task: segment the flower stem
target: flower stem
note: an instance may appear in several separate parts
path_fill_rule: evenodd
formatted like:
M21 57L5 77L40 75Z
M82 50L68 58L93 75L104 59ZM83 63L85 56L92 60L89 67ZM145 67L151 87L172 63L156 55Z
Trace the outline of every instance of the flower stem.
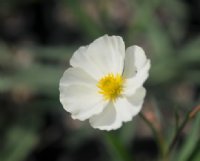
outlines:
M108 133L107 131L105 134L106 142L107 142L110 149L113 154L113 160L124 161L133 161L133 160L128 151L124 146L120 140L119 137L115 136L117 135L111 132Z
M157 143L158 147L160 151L161 157L164 158L165 156L165 150L164 141L162 136L160 132L158 131L157 130L151 122L147 119L143 113L139 113L139 115L142 119L149 127L153 133L154 136Z
M176 144L177 141L182 131L186 125L191 119L195 117L200 110L200 105L198 106L193 109L191 110L193 111L188 112L185 117L182 123L175 134L173 139L172 140L171 145L170 143L169 147L167 152L168 156L173 149Z
M173 139L172 140L171 144L169 145L168 152L167 151L168 155L172 150L176 143L182 131L189 120L190 119L189 114L187 114L184 120L180 126L177 130L177 131Z

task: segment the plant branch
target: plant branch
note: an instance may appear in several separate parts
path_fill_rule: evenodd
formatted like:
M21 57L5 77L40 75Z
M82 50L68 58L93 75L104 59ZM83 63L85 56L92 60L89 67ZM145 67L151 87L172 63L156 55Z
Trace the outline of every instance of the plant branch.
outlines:
M114 160L116 160L116 159L120 161L131 161L133 160L131 156L130 155L130 154L121 141L117 135L116 137L116 134L112 132L106 132L105 135L106 141L109 145L109 148L113 154L114 158L115 156Z
M153 133L154 136L158 145L158 147L163 158L165 156L165 152L164 141L160 132L158 132L152 123L145 117L143 113L139 113L139 115L142 119L149 127Z
M171 152L177 141L182 131L186 125L190 120L196 116L196 115L200 110L200 105L196 107L191 111L186 114L185 118L176 132L173 139L172 140L171 144L169 146L167 153L168 154Z

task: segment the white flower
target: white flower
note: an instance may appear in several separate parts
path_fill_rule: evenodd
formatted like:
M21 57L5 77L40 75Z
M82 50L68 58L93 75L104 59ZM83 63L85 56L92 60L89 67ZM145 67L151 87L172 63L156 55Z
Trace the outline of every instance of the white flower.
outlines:
M104 130L112 130L121 127L122 123L132 120L133 116L137 115L140 111L145 97L146 91L143 85L149 74L148 74L150 67L150 60L146 58L143 49L137 46L130 46L125 52L125 46L122 38L118 36L112 36L104 35L87 46L81 47L75 52L70 61L71 67L65 71L60 81L60 100L65 110L71 113L73 119L85 120L88 119L92 127Z

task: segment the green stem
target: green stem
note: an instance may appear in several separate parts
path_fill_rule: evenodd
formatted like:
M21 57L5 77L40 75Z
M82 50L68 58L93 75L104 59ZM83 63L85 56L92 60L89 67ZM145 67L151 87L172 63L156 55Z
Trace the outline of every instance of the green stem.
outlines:
M166 157L165 152L165 150L164 141L160 132L156 130L156 129L150 121L141 113L139 113L139 115L142 119L149 127L153 133L154 136L157 143L158 147L160 151L161 157L164 158Z
M117 134L115 134L111 132L109 133L107 132L105 133L106 143L110 144L109 145L109 147L113 154L113 157L116 158L112 160L116 160L116 159L120 161L133 161L133 160L128 151L124 146L120 140L116 135Z
M198 106L196 107L189 112L187 114L185 117L185 118L180 126L177 130L175 134L173 139L172 140L171 144L169 146L167 153L168 156L173 149L176 144L177 141L182 131L186 125L191 119L195 117L200 110L200 106Z
M168 150L168 154L171 152L177 141L182 131L189 120L189 114L187 114L187 115L182 123L178 129L170 145L169 146Z

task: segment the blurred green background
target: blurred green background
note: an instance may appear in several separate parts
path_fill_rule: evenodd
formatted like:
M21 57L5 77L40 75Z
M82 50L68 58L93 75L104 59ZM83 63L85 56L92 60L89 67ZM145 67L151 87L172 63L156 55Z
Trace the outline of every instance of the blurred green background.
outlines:
M200 100L200 6L199 0L98 0L0 0L0 161L86 161L121 161L110 143L103 137L105 132L92 129L87 122L81 122L71 119L70 115L63 109L59 101L59 81L64 71L69 65L69 60L75 50L81 45L87 45L95 39L105 34L113 35L119 35L123 37L127 47L134 44L141 46L145 49L147 56L152 60L152 67L150 73L150 77L145 85L148 91L144 106L142 111L145 115L163 135L166 145L171 139L176 129L177 125L187 112L199 104ZM158 148L150 130L139 117L135 117L131 122L127 123L119 130L112 132L127 149L130 153L132 160L141 161L151 161L158 160ZM181 135L177 146L169 159L173 161L200 161L200 115L190 122Z

